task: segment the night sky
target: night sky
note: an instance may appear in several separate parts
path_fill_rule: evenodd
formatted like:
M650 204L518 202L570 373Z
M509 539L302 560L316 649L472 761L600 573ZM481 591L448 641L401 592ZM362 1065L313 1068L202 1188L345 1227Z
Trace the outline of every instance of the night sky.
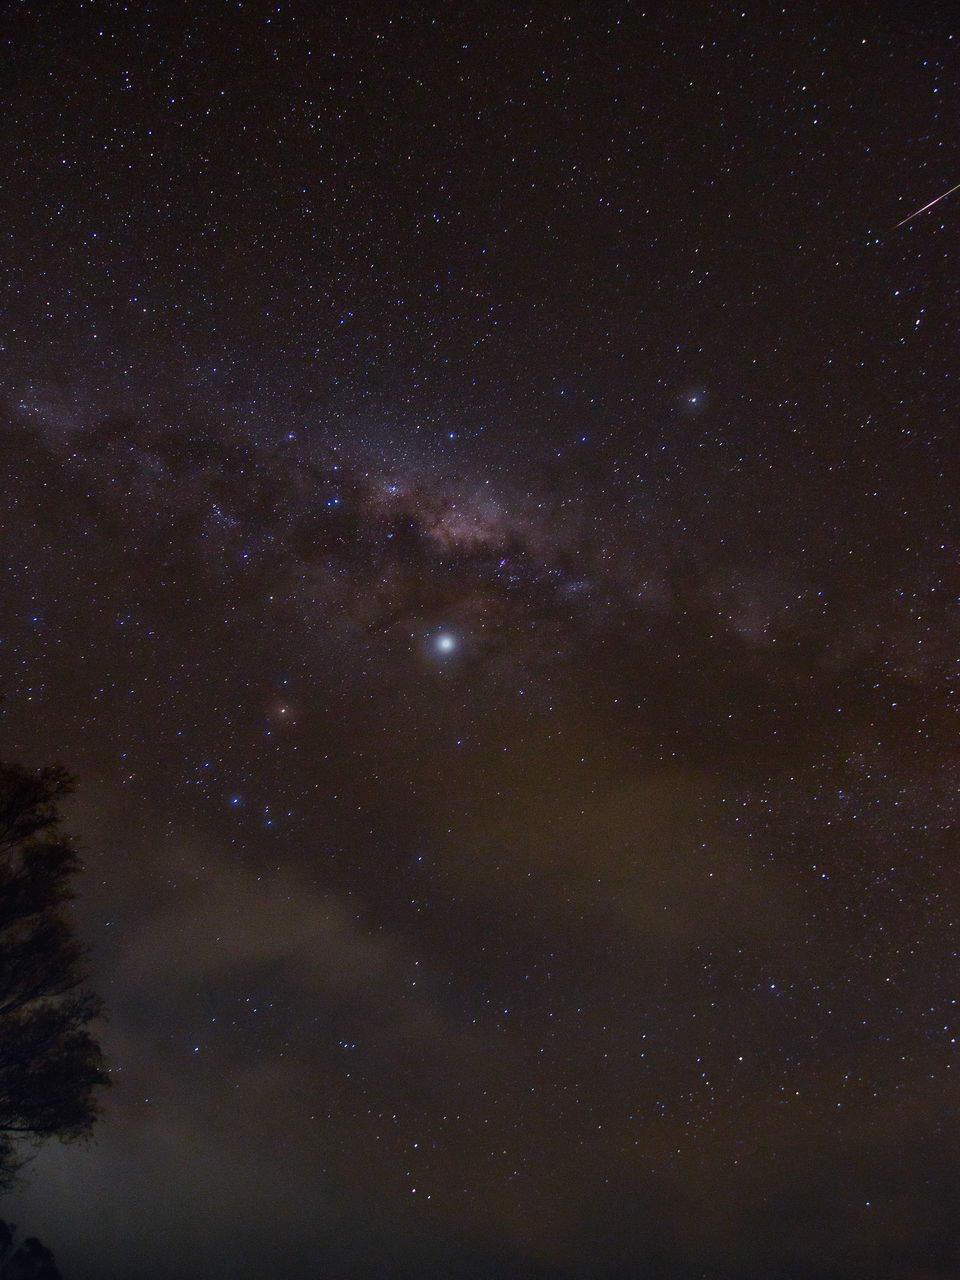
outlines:
M25 2L5 5L2 39L0 355L0 758L65 765L81 783L67 816L87 861L76 914L110 1018L101 1031L115 1080L94 1147L48 1147L1 1213L52 1247L67 1280L691 1280L944 1280L960 1276L960 888L957 718L960 191L896 225L960 181L960 17L951 5L457 5Z

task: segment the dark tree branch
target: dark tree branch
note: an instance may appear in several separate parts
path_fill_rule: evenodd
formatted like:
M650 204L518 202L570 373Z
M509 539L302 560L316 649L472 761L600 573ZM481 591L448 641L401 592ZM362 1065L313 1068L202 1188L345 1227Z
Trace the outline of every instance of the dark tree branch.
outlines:
M59 832L59 802L73 791L73 781L59 765L32 772L15 765L0 764L0 1188L12 1187L24 1162L23 1144L36 1144L52 1136L68 1142L89 1136L100 1111L98 1093L110 1083L99 1045L87 1028L101 1012L101 1001L83 990L85 952L63 910L74 897L73 882L82 865L73 844Z

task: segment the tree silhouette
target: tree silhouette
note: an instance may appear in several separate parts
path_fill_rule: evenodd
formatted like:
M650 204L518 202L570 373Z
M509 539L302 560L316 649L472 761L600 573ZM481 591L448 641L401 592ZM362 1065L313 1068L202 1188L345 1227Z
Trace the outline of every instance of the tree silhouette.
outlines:
M89 1136L100 1109L95 1091L109 1084L100 1047L87 1028L101 1011L101 1001L83 989L85 950L66 915L66 906L75 896L72 883L82 866L72 841L60 832L59 802L73 790L73 781L59 765L31 771L14 764L0 763L0 1190L12 1187L31 1149L52 1136L66 1142Z
M15 1248L17 1228L0 1220L0 1280L63 1280L56 1265L53 1253L35 1237L29 1237Z

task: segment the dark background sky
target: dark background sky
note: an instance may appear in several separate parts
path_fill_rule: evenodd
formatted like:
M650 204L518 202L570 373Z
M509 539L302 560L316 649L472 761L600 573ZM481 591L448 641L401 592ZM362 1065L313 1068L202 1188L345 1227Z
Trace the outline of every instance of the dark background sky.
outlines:
M897 222L960 180L960 24L953 6L766 5L386 6L219 3L7 5L3 18L2 214L0 755L36 764L61 759L82 782L69 819L88 861L78 916L111 1017L102 1034L116 1078L95 1148L46 1150L4 1214L45 1239L72 1280L383 1278L939 1280L960 1276L960 1174L956 660L959 536L956 515L960 192L896 229Z

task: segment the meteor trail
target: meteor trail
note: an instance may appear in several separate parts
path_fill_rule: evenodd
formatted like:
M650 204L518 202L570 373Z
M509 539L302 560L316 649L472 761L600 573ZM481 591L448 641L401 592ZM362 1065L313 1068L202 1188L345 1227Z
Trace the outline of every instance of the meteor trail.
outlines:
M921 213L925 211L960 188L960 182L942 194L909 215L896 225L894 229L897 229L905 224Z

